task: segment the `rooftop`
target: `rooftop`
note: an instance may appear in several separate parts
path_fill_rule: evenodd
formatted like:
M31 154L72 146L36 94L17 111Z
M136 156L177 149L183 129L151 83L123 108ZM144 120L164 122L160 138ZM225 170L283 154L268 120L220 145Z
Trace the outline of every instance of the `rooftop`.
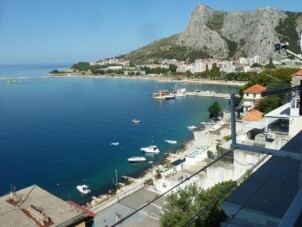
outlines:
M76 222L84 219L89 216L89 215L76 207L58 198L39 187L35 185L23 189L11 194L0 197L0 226L10 227L21 226L49 226L50 223L52 227L53 226L66 226L72 224ZM43 218L47 217L45 224L38 224L39 217Z
M302 76L302 70L299 71L292 75L295 76Z
M242 118L243 121L257 121L263 118L263 113L259 111L254 109L254 110L249 111L247 115Z
M267 88L262 86L258 84L256 84L244 90L243 93L260 93L266 90Z
M299 160L294 160L290 158L282 158L273 156L263 165L246 181L233 193L231 194L223 204L223 208L227 210L228 207L232 207L233 211L229 211L228 216L232 215L239 216L247 210L264 215L277 218L282 219L287 210L293 201L300 188L299 180L300 162ZM301 153L302 135L302 131L281 148L281 150L296 153Z

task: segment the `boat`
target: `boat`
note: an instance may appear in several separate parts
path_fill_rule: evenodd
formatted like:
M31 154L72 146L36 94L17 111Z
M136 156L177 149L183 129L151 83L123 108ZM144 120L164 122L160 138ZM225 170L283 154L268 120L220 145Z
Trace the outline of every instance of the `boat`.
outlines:
M137 156L138 157L132 157L128 159L128 162L131 163L139 163L147 161L146 160L146 158L145 157L141 157Z
M135 124L139 124L141 121L137 119L133 119L132 122Z
M186 89L185 88L181 88L181 89L176 86L174 90L173 89L172 94L174 94L176 98L179 97L185 97L186 95Z
M177 141L173 140L165 140L166 143L173 144L177 144Z
M189 131L190 130L194 130L198 128L197 127L193 125L192 126L188 126Z
M81 193L85 194L89 194L91 192L87 185L80 185L76 187Z
M152 95L154 99L162 100L167 99L165 98L169 95L169 91L167 90L161 90L155 93L152 94L154 95Z
M160 151L157 147L158 146L152 145L151 146L143 148L141 148L141 151L147 153L157 154L161 152Z
M175 95L170 93L171 94L166 95L165 98L167 100L175 99Z
M114 142L109 145L111 146L118 146L119 144L119 142Z

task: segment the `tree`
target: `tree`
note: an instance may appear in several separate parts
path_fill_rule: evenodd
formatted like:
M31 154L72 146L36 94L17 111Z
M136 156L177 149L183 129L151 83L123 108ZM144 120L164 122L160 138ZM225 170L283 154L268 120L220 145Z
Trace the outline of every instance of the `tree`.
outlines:
M218 102L216 101L214 102L209 106L208 111L210 113L209 116L210 118L217 117L220 112L221 112L221 108Z
M170 72L176 72L178 66L174 64L170 64L169 67Z
M182 189L179 189L177 192L173 193L167 197L167 203L163 210L163 213L160 219L160 225L167 227L182 226L192 219L194 215L204 207L205 207L211 202L219 195L233 184L233 181L228 181L217 184L213 187L207 190L201 189L194 184L189 185ZM221 197L215 205L204 213L203 215L199 216L195 223L195 226L219 226L221 221L225 221L223 220L227 217L224 213L219 207L220 203L226 199L226 195Z
M261 100L256 107L256 109L264 113L265 114L273 110L282 105L282 100L279 96L273 95L274 96L269 96Z

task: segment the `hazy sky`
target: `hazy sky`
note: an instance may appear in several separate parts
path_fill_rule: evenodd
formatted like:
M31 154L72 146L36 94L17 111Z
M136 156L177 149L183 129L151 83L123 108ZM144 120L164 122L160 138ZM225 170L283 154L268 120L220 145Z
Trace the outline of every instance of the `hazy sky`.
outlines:
M201 1L191 0L78 0L0 0L0 64L45 63L72 63L80 61L95 61L107 57L111 57L129 52L160 38L166 37L183 31L187 24L191 13L198 3L202 3L215 10L220 10L229 12L239 10L246 11L268 6L285 11L302 11L302 5L301 0L253 0L249 1L239 0L207 0Z

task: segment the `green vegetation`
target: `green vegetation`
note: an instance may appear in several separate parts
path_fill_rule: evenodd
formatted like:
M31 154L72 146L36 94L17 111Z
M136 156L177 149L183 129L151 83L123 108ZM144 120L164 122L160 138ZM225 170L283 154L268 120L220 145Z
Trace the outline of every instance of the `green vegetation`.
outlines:
M264 99L262 99L256 107L256 109L264 113L265 114L277 108L283 104L282 102L282 98L280 96L272 95L273 96L269 96Z
M79 71L87 71L91 69L90 63L88 62L80 62L75 64L70 68L72 68Z
M191 48L192 47L186 47L178 45L177 42L179 36L178 34L154 42L146 46L135 51L133 51L126 55L118 56L123 58L132 62L139 63L154 63L162 61L164 59L175 59L185 61L189 59L190 62L194 62L195 59L202 58L209 58L210 56L204 50Z
M238 46L238 43L234 41L232 41L229 39L223 36L221 36L226 42L228 46L229 50L229 58L232 58L235 54L237 50Z
M302 13L300 12L284 12L286 13L288 17L283 20L279 20L279 25L275 27L275 29L279 35L280 42L289 42L291 51L298 53L300 52L299 41L299 36L296 30L297 24L297 22L302 20Z
M221 32L224 20L225 14L224 12L219 11L215 11L213 15L212 14L212 19L209 21L208 26L210 29L215 31L219 33L220 35L221 33Z
M208 108L209 116L210 118L217 117L221 111L221 108L218 102L216 101L214 101Z
M160 226L171 227L175 227L182 226L192 219L194 215L196 215L198 211L205 207L224 191L229 188L234 183L231 181L221 183L217 184L213 187L207 190L203 190L199 188L194 184L188 186L183 189L181 189L167 197L167 204L163 210L164 212L161 217L160 222ZM225 220L226 216L223 211L219 207L222 201L226 200L226 196L223 196L215 205L206 211L203 215L199 216L195 222L192 226L214 226L220 226L220 222ZM233 192L230 189L229 193Z
M63 74L67 72L56 70L58 69L55 69L51 71L48 73L53 74Z

